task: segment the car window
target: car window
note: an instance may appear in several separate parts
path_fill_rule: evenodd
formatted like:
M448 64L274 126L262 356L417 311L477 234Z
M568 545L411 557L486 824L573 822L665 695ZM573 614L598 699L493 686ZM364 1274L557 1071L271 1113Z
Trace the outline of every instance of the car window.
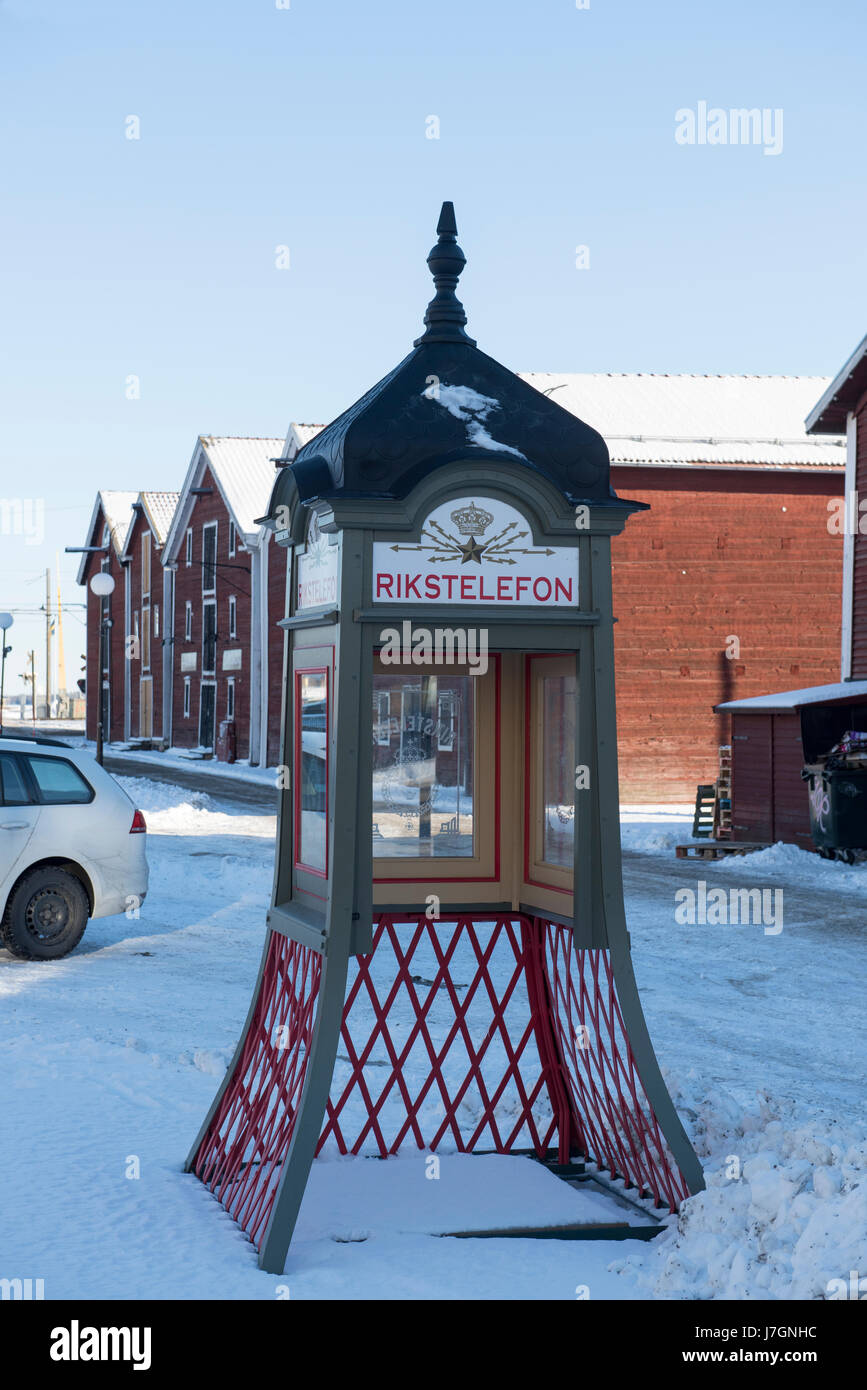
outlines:
M8 806L23 805L29 804L31 800L29 792L24 782L21 770L16 759L9 754L0 753L0 805Z
M65 804L80 804L89 802L93 799L94 793L79 771L69 762L64 759L47 756L27 755L27 761L38 787L40 799L44 804L54 805Z

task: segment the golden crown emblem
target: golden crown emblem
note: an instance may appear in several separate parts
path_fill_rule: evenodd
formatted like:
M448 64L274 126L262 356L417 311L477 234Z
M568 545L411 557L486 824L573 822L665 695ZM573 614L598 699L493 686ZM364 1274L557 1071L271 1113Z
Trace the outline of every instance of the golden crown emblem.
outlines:
M467 536L476 536L483 533L494 519L492 514L476 506L474 502L467 507L459 508L450 514L451 519L456 525L461 534Z

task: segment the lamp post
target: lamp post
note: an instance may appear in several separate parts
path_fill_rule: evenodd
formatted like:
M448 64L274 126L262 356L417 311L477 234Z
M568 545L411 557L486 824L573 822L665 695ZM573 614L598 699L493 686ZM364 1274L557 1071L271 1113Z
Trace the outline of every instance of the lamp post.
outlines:
M112 576L101 570L93 576L90 582L91 591L100 601L98 680L97 739L96 759L99 764L103 764L104 718L104 683L105 649L106 633L111 625L111 619L107 616L104 602L115 590L115 582Z
M5 682L5 662L7 654L13 649L6 646L6 633L13 624L14 620L12 614L8 612L0 612L0 628L3 634L0 644L1 655L0 656L0 736L3 732L3 709Z

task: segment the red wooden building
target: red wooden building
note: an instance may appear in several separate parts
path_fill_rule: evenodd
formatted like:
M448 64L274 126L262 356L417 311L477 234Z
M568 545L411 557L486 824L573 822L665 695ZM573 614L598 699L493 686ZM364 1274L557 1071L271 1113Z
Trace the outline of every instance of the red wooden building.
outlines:
M171 574L163 570L162 554L178 501L178 492L141 492L132 507L132 517L121 558L125 571L125 630L128 636L125 739L162 742L164 727L164 690L166 682L171 682L171 644L166 635L166 617L171 614Z
M227 723L235 757L258 764L277 759L282 668L282 631L276 626L285 611L285 551L270 545L270 532L256 523L266 510L275 474L274 459L283 453L284 439L199 437L180 495L164 552L164 564L173 576L171 700L166 709L167 737L172 746L215 752L221 724ZM272 670L279 648L279 666Z
M98 717L98 691L102 691L104 739L119 741L127 736L127 692L128 670L125 654L126 619L126 573L122 556L137 496L135 492L101 490L96 497L76 581L86 587L86 734L89 739L96 740ZM110 598L98 599L90 589L90 580L99 570L108 573L116 583ZM100 621L105 621L104 665L99 675Z
M619 495L650 504L612 545L621 801L630 802L693 802L698 784L716 779L719 746L731 740L728 711L709 719L708 710L733 698L834 680L838 674L840 545L827 529L828 505L843 495L845 444L833 431L822 439L807 433L803 420L827 383L827 378L527 374L524 378L601 431L610 447L612 483Z

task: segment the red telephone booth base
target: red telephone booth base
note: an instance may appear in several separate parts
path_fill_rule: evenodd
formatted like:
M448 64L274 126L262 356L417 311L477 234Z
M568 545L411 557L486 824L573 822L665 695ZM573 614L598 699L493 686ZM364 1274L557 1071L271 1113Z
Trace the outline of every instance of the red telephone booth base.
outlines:
M384 914L377 917L372 952L352 959L334 1072L317 1154L330 1145L342 1154L367 1152L387 1156L410 1144L420 1149L556 1152L559 1163L581 1156L626 1183L637 1194L674 1211L690 1191L667 1145L634 1060L607 950L575 949L571 930L547 919L517 914L432 921L421 915ZM311 1048L322 967L321 957L312 949L272 931L245 1038L190 1166L260 1249L291 1144Z

